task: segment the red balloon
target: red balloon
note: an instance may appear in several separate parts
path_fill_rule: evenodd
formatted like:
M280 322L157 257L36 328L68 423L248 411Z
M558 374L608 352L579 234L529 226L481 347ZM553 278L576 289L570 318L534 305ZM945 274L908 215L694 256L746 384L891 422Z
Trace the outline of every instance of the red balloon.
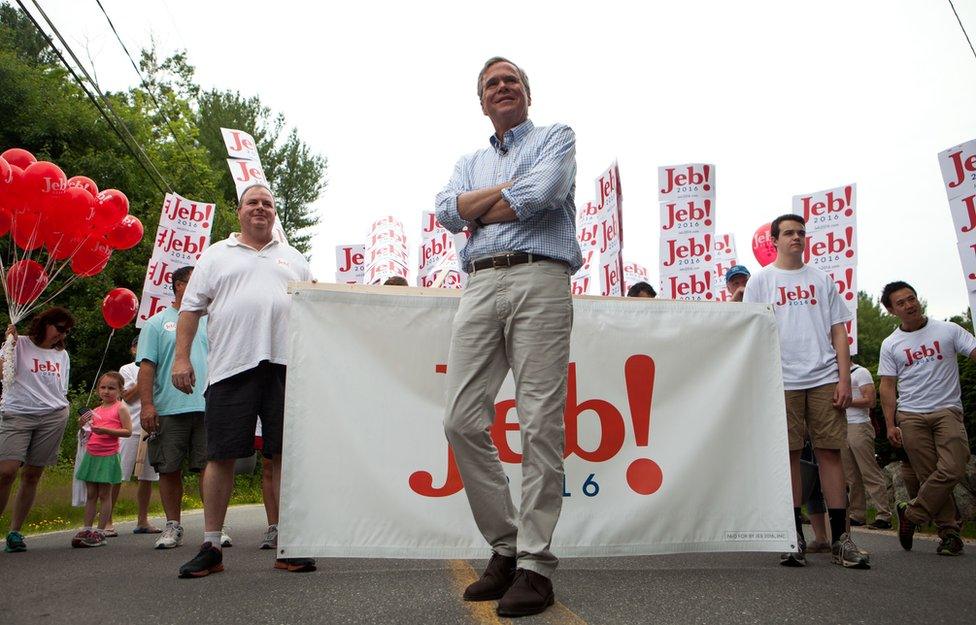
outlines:
M90 193L93 197L98 195L99 191L95 182L86 176L78 175L67 180L67 187L81 187Z
M15 216L11 230L14 243L23 250L30 251L37 249L44 244L44 238L42 233L41 220L40 216L27 213L23 213Z
M11 181L11 167L9 163L4 159L0 156L0 186L7 184Z
M122 250L129 249L137 245L141 241L144 230L140 220L136 217L132 215L127 215L118 225L106 234L106 240L110 246L117 250Z
M21 148L11 148L0 154L0 157L6 160L9 164L14 165L23 170L30 166L33 163L37 161L33 154Z
M13 212L19 213L23 211L25 203L24 199L24 184L23 186L24 173L22 169L16 165L10 164L10 171L6 180L0 178L0 205Z
M767 266L775 260L777 255L776 249L772 242L770 230L771 223L768 223L759 227L753 236L752 245L754 256L761 266Z
M71 257L80 249L86 238L86 235L81 235L69 233L49 231L44 236L44 244L51 259L57 261L65 260Z
M25 259L12 264L6 275L7 294L10 299L20 305L25 305L37 299L45 289L49 281L42 265L33 260Z
M71 269L76 275L87 277L97 275L105 268L112 254L112 248L100 237L96 238L92 237L83 243L71 258Z
M27 199L32 205L33 211L38 212L45 210L63 198L67 183L67 178L61 169L56 165L47 161L37 161L24 170L24 185L28 195Z
M110 291L103 300L102 307L102 313L104 318L108 325L114 329L119 329L129 324L135 317L138 311L139 305L138 299L134 293L128 289L124 288L115 288Z
M0 237L4 236L10 231L12 224L12 216L9 210L0 206Z
M55 232L78 233L86 232L90 230L89 222L94 212L95 199L85 188L77 186L69 186L65 190L62 198L48 207L44 214L44 221L48 229Z
M128 213L129 205L127 197L120 191L113 189L107 189L99 193L96 198L95 213L93 219L93 224L96 231L107 232L119 224Z

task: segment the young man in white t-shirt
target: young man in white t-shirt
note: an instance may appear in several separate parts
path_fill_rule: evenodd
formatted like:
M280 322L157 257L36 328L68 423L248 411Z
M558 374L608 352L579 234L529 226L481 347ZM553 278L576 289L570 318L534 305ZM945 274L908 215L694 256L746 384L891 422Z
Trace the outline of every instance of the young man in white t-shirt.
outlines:
M957 324L926 318L914 288L900 280L884 286L881 300L888 312L898 317L901 323L882 343L878 372L881 377L880 394L890 442L897 447L904 447L911 467L902 466L911 501L898 503L899 538L903 549L911 550L915 526L933 521L937 524L941 541L937 549L939 555L962 555L963 548L952 490L964 475L970 452L963 416L957 354L976 360L976 338Z
M850 354L845 322L852 318L827 273L803 263L806 240L805 222L801 216L789 214L776 218L771 225L771 236L777 251L777 259L747 282L743 302L772 304L779 332L785 394L795 519L798 542L797 552L786 555L780 562L787 566L804 566L806 546L802 531L802 489L800 458L806 437L810 439L818 461L822 489L827 502L833 563L849 568L870 568L868 556L859 550L847 532L846 487L840 451L847 446L847 424L844 411L851 403Z
M860 365L854 365L851 372L852 384L852 404L847 410L847 447L841 451L850 496L849 511L851 526L861 526L866 524L866 494L871 498L877 512L876 518L868 527L872 529L891 529L891 514L884 476L877 462L875 454L875 430L870 417L870 409L876 404L876 394L873 379L869 371Z

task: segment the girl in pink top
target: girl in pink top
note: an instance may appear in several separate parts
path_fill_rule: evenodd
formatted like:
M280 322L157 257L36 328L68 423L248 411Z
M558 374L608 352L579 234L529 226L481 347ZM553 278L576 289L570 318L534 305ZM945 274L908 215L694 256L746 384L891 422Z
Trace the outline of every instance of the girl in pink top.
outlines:
M132 432L131 418L125 403L120 401L124 380L118 372L110 371L99 377L98 393L103 403L94 409L85 411L78 419L82 426L90 421L92 433L86 445L85 452L76 472L76 479L85 482L87 491L84 519L85 526L72 540L72 547L97 547L105 544L104 530L111 517L112 502L111 497L112 485L123 482L119 453L119 437L129 437ZM96 531L92 527L96 512L96 505L99 509L99 523Z

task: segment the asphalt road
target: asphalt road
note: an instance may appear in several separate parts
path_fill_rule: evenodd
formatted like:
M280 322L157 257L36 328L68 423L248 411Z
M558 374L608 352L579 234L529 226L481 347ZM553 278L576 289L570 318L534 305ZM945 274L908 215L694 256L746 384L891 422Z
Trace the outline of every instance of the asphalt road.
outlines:
M430 624L510 622L494 615L494 603L465 603L460 599L463 587L477 577L485 561L342 559L319 559L319 570L305 575L273 570L271 552L256 549L264 528L263 510L259 505L233 508L227 517L235 547L225 549L225 572L196 580L177 579L178 566L193 556L202 533L202 516L196 512L183 519L189 539L183 547L167 551L152 551L153 536L131 535L132 522L119 524L120 536L99 549L70 549L71 531L29 537L27 553L0 554L0 625L171 624L250 623L407 623ZM967 555L955 558L936 556L936 541L917 537L913 552L903 552L893 534L863 530L854 535L859 545L871 552L874 569L866 571L845 570L830 563L829 555L810 555L806 569L781 568L776 554L702 554L643 557L564 559L554 579L558 604L543 615L519 620L523 623L619 624L636 623L815 623L820 624L973 623L976 610L976 545L967 544Z

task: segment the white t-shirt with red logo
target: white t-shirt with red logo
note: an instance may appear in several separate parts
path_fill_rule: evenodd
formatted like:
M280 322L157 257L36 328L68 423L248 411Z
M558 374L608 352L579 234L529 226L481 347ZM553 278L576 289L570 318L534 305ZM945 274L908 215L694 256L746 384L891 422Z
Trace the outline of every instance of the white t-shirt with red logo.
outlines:
M860 366L855 366L851 372L852 388L852 399L857 400L864 398L860 390L862 386L873 385L873 380L869 371L865 368ZM846 410L847 423L853 424L870 422L870 408L861 408L849 407Z
M852 320L852 315L842 301L834 284L827 273L817 268L806 265L796 270L783 270L769 264L747 282L743 302L772 304L778 327L785 390L801 390L837 382L839 378L836 356L831 340L831 326Z
M16 341L15 350L15 371L13 383L3 389L2 410L7 413L26 415L41 415L53 412L68 406L67 396L70 361L67 350L47 349L36 346L28 336L19 336Z
M879 376L896 377L898 392L898 411L928 413L947 408L962 409L960 380L956 354L968 357L976 348L976 338L960 326L954 323L928 319L926 325L916 331L906 332L898 328L884 340L881 347L878 372Z
M180 311L200 311L208 314L208 384L212 384L253 368L263 361L287 365L288 353L287 324L291 299L287 292L287 283L295 281L310 281L312 277L307 261L301 253L288 245L273 240L259 251L239 242L235 232L230 237L211 246L202 254L194 269L182 300Z

